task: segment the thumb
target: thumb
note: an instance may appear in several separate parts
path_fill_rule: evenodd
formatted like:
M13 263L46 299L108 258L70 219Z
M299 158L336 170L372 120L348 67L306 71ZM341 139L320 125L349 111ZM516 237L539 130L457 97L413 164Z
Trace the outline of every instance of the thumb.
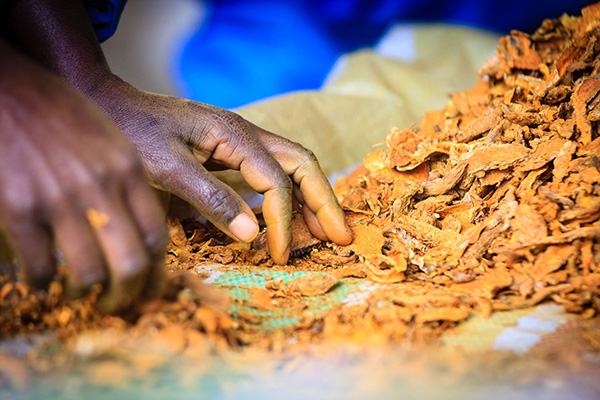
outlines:
M235 191L208 172L196 159L191 153L169 159L171 166L166 176L161 177L161 187L186 201L196 208L200 213L221 230L234 239L245 242L251 242L256 236L259 229L257 219L250 208Z

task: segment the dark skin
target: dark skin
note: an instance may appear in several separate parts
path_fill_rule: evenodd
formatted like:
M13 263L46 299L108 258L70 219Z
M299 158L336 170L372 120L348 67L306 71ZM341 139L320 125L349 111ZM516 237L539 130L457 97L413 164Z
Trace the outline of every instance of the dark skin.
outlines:
M68 286L70 296L78 296L95 283L110 283L102 304L110 311L141 297L151 297L160 291L163 269L161 263L166 237L163 212L152 189L146 184L139 158L131 145L114 124L96 107L70 86L25 58L5 42L0 42L0 182L0 219L20 259L28 283L37 288L44 288L55 275L53 243L59 244L66 262L71 266ZM105 226L94 226L87 217L91 210L109 219Z
M18 47L45 67L76 88L101 109L125 135L136 150L143 169L152 186L174 194L187 201L224 232L238 240L251 241L258 232L256 218L248 206L232 189L213 177L208 171L225 168L238 169L249 184L258 192L264 194L263 213L266 222L269 252L276 263L286 264L290 253L292 197L300 204L309 228L316 237L343 245L349 244L352 238L334 194L314 155L301 145L259 128L234 113L204 104L145 92L135 88L120 79L110 71L81 3L77 0L19 0L13 5L10 15L13 36ZM48 249L42 259L47 260L53 237L59 242L71 271L72 291L83 292L93 283L107 281L112 300L109 308L121 308L159 287L156 283L157 259L162 259L164 228L157 228L158 206L149 189L125 196L125 205L117 206L119 200L108 194L120 191L103 186L94 193L72 176L79 170L62 162L56 163L55 181L69 185L69 193L82 197L79 214L70 218L92 233L81 236L81 229L67 230L60 236L53 231L62 219L42 221L53 229L33 236ZM107 172L99 181L116 181L123 192L141 186L138 159L135 155L128 156L125 168L137 177L121 183L125 178L108 157L111 139L117 149L128 149L126 141L114 137L115 128L79 97L67 104L47 98L57 106L51 107L40 100L39 109L61 121L82 119L79 125L58 127L58 132L47 130L29 141L38 147L48 148L59 153L65 148L72 148L70 155L83 173L95 170L94 163L100 163ZM51 262L22 259L26 273L42 284L55 273ZM18 252L25 253L33 241L24 234L14 234L9 226L16 225L9 208L2 217ZM73 203L55 199L41 189L38 203L50 209L63 208L66 215ZM91 208L109 217L106 226L95 227L81 214ZM23 178L29 182L40 173L40 187L52 179L43 175L49 169L41 162L38 168ZM32 169L37 155L23 154L20 170ZM89 236L88 251L64 248ZM105 147L93 147L99 130L107 137ZM30 73L45 82L47 77L39 69ZM18 169L1 157L1 168ZM12 136L17 143L29 137L25 134ZM133 267L126 265L128 259L139 260ZM33 208L19 213L39 215ZM84 257L93 266L81 267ZM54 86L66 85L53 77ZM77 159L88 155L87 148L92 161ZM31 87L33 93L43 91L38 87ZM76 115L69 119L63 115L70 112ZM98 198L106 199L105 203L95 204ZM48 92L62 93L53 86Z

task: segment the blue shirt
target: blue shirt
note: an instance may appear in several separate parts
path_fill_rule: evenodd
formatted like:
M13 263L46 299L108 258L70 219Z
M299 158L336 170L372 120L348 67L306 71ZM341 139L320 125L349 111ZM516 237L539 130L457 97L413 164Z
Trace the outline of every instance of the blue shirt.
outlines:
M91 20L99 41L101 42L107 39L113 35L117 27L122 12L125 6L126 0L84 0L84 6Z
M442 22L482 28L504 34L513 29L530 32L538 28L544 19L558 17L563 13L579 15L581 8L594 2L590 0L547 0L540 2L516 0L282 0L207 0L207 14L202 24L186 44L179 60L178 85L182 96L224 108L233 108L259 99L286 92L319 88L330 69L340 55L360 48L373 46L390 25L396 22ZM101 42L114 33L126 0L83 0Z

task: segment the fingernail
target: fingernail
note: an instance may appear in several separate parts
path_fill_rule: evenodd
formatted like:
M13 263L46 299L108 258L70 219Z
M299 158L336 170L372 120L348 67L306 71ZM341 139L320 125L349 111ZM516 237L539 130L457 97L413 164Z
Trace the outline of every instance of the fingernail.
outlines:
M245 242L250 242L255 238L258 233L258 224L246 213L241 213L232 220L228 227L229 231L239 240Z
M352 230L346 225L345 224L346 237L340 240L339 244L338 242L337 244L345 246L345 245L349 245L353 240L354 239Z

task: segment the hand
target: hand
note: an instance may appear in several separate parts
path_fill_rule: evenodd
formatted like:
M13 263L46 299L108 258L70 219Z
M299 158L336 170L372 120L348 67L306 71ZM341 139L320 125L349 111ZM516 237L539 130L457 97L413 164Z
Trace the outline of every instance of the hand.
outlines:
M345 222L344 215L330 186L313 153L296 143L259 128L232 112L196 102L143 92L112 75L88 94L116 123L137 148L150 181L156 187L174 194L187 201L216 226L232 237L245 242L251 241L259 231L256 218L247 204L229 187L210 174L209 170L228 168L240 170L246 182L258 192L264 194L263 213L267 227L267 240L270 253L276 264L286 264L290 253L292 194L301 205L304 216L311 231L317 238L345 245L352 241L351 233Z
M37 288L45 287L55 275L57 265L53 255L54 243L58 244L69 270L67 289L70 295L80 295L96 283L106 284L101 303L106 310L113 310L125 307L138 298L155 294L161 289L166 231L162 210L152 190L146 183L138 157L126 138L96 107L65 83L27 60L5 43L0 43L0 219L19 257L27 282Z

